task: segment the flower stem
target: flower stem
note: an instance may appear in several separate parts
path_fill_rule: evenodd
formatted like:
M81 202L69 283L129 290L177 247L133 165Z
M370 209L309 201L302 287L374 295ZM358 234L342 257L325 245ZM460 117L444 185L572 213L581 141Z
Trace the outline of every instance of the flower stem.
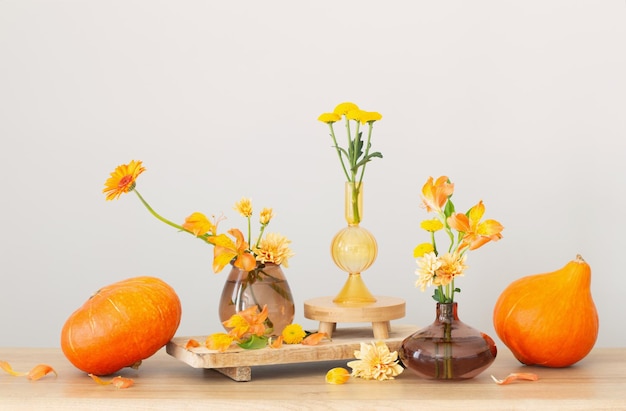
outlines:
M141 195L138 191L137 189L132 190L134 191L140 200L150 213L155 217L166 224L183 231L193 234L191 231L187 230L181 226L172 222L158 214L146 201Z
M343 170L349 182L350 181L350 175L349 175L345 166L340 148L337 142L336 137L334 132L333 123L329 123L329 126L332 138Z

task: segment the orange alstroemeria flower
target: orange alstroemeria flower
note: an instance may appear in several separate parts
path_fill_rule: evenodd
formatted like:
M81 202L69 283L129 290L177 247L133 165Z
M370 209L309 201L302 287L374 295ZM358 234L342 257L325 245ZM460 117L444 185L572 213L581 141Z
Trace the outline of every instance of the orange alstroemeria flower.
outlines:
M191 232L196 236L204 235L208 233L215 235L216 227L205 215L199 212L195 212L188 216L182 226L182 227Z
M258 310L258 306L255 305L237 313L230 317L229 320L223 322L223 325L227 328L232 328L228 333L239 340L248 334L253 334L259 336L263 336L266 330L265 323L268 316L268 309L266 304L260 312Z
M447 176L442 176L433 181L433 177L431 176L424 185L422 189L422 203L427 212L435 212L440 213L448 198L454 192L454 184L449 182Z
M256 266L256 259L251 253L245 252L248 248L248 244L244 239L243 233L237 229L232 229L227 232L236 238L236 243L230 238L224 234L219 235L207 238L207 241L215 245L214 252L213 269L215 273L220 272L235 257L234 266L246 271L252 271Z
M136 179L145 169L142 165L141 161L132 160L128 165L120 165L111 173L109 178L105 181L105 187L102 192L106 194L106 200L113 200L119 198L121 194L126 193L134 189Z
M455 213L448 218L447 222L450 227L464 234L458 249L461 250L468 248L474 250L491 241L496 241L502 238L501 232L504 228L497 220L490 219L480 222L485 212L485 207L481 199L479 203L472 207L467 215L460 213Z

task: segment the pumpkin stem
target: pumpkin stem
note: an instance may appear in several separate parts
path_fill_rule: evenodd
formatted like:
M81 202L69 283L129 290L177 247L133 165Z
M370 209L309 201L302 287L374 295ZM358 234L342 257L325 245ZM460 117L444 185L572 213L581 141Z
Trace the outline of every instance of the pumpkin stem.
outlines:
M575 261L576 262L581 263L585 262L585 261L580 254L577 254Z
M133 369L137 370L142 363L142 360L140 360L131 365L129 367Z

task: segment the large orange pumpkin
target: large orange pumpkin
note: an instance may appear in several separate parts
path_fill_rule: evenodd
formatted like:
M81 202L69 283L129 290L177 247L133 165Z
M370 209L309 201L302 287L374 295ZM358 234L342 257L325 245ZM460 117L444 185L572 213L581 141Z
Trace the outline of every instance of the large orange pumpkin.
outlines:
M495 305L493 320L495 330L498 336L519 361L527 365L540 365L548 367L564 367L574 364L586 356L592 349L597 339L599 327L598 315L590 292L591 274L590 266L580 256L553 272L522 277L509 285L501 294Z
M154 277L145 276L126 279L102 288L93 295L67 319L61 333L61 347L64 354L71 363L82 371L97 375L107 375L129 366L137 366L143 360L153 355L173 337L179 325L182 313L180 301L173 288L163 281Z

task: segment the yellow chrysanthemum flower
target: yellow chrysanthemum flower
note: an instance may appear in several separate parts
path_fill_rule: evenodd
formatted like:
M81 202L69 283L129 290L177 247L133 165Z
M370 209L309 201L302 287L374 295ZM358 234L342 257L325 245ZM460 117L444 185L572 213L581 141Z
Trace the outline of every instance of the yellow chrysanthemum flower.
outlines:
M374 379L380 381L392 379L403 372L403 368L399 364L397 351L391 352L386 344L382 341L377 341L370 344L360 343L360 351L355 351L354 355L357 360L346 363L348 367L352 368L352 375L358 377L369 380Z
M345 102L337 105L333 111L336 114L340 116L345 115L349 112L353 110L359 110L359 108L356 104L349 102Z
M208 349L215 350L222 352L226 351L230 346L234 340L233 336L225 333L215 333L210 335L206 338L205 345Z
M283 330L281 334L283 338L283 342L287 344L297 344L301 343L304 338L306 334L301 325L295 323L286 326Z
M238 212L244 217L246 217L246 218L251 216L253 211L252 208L252 204L250 199L244 197L240 201L235 204L234 209Z
M360 116L360 120L363 125L369 122L373 122L378 121L382 119L382 115L380 113L376 112L367 112L363 111Z
M142 165L142 161L133 160L128 164L119 165L111 174L105 183L105 187L102 192L106 194L106 200L113 200L119 198L124 193L131 191L135 188L135 184L137 177L146 170Z
M273 209L271 208L263 208L260 214L259 220L262 225L267 225L271 220L274 216Z
M325 378L326 382L332 384L343 384L349 380L350 376L350 372L344 368L340 367L336 367L328 371Z
M424 220L420 223L420 227L425 230L429 232L435 232L440 230L444 227L442 221L436 218L435 218L434 219Z
M291 241L278 233L268 233L265 238L260 241L258 246L253 249L257 260L263 263L267 262L288 267L288 259L294 255L294 254L289 247Z
M329 124L331 124L340 120L341 119L340 115L339 115L335 113L322 113L318 118L319 121Z
M414 255L413 253L414 258L419 258L424 256L425 254L430 253L434 251L434 246L430 243L421 243L414 248Z

